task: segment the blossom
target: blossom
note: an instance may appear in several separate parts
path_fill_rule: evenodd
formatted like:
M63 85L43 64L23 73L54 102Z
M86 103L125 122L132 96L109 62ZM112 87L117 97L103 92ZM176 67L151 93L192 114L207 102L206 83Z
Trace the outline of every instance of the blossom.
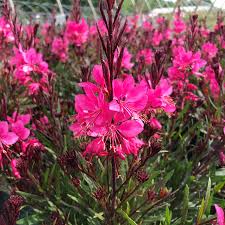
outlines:
M217 216L217 221L218 225L224 225L225 223L225 218L223 209L216 204L215 203L215 207Z
M70 20L67 21L66 27L65 36L71 43L77 45L75 46L80 46L86 42L87 42L88 37L89 29L88 25L85 19L83 17L80 22L77 23L77 22Z
M209 87L212 94L214 98L218 98L218 97L220 93L220 88L218 82L217 82L215 74L213 69L209 66L207 67L206 68L204 73L205 77L205 80L208 84L209 82Z
M9 132L9 126L7 122L5 121L0 121L0 147L1 149L3 144L4 145L9 146L15 144L18 140L18 136L13 132Z
M130 54L127 48L125 48L123 54L121 66L124 68L128 70L129 70L135 65L131 62L132 56L132 54ZM115 63L118 59L119 55L119 51L116 52Z
M215 44L214 44L210 42L207 42L202 45L202 49L209 57L210 58L211 58L215 57L218 51L218 49Z
M19 83L27 87L30 95L35 94L36 94L41 90L47 93L48 93L48 88L47 90L48 82L48 76L49 72L48 65L44 60L43 62L43 58L42 54L36 52L35 48L31 48L27 50L23 50L21 46L20 45L19 49L14 49L14 57L12 57L10 61L12 65L15 65L14 77L19 81Z
M20 179L21 177L19 170L17 169L18 159L15 159L11 160L11 166L13 174L17 179Z
M132 76L128 76L125 80L117 79L113 80L113 94L114 92L113 100L109 105L109 109L116 112L121 112L125 118L129 118L130 117L135 113L139 112L145 108L147 103L148 98L147 95L147 88L144 87L140 85L135 84L135 82Z
M110 142L110 151L120 158L124 160L126 155L135 154L133 155L137 156L139 148L143 145L143 142L136 137L137 135L143 131L143 126L138 122L134 120L130 120L122 122L115 119L115 122L108 126L108 129L105 130L105 132L101 134L99 138L94 139L87 147L84 153L83 152L84 156L89 155L93 156L95 155L100 156L104 156L108 155L106 148L105 142L108 141Z
M151 22L147 21L144 21L142 25L144 30L147 31L151 31L153 28Z
M31 138L30 138L24 142L22 142L22 152L24 155L25 156L29 158L33 158L34 154L39 153L43 151L44 151L44 147L40 142L39 140L33 137Z
M151 50L152 49L144 49L140 51L139 52L137 56L137 57L140 59L138 60L143 59L146 64L148 65L152 63L153 54Z
M163 39L163 36L161 32L157 31L155 31L153 35L153 40L152 38L153 44L153 45L158 46Z
M153 117L154 118L151 118L149 122L151 127L155 129L160 130L162 129L162 125L160 123L157 119Z
M85 135L86 134L90 134L91 136L95 135L96 132L100 132L101 128L111 120L111 113L110 113L108 104L103 93L101 92L96 96L94 93L89 95L81 94L77 95L75 98L75 109L78 114L77 114L75 118L76 122L72 125L71 124L70 130L73 131L75 136Z
M107 32L107 29L103 20L101 19L100 18L97 22L97 25L96 27L96 24L92 25L89 30L90 35L97 35L98 33L97 28L98 25L98 27L100 32L103 37Z
M13 123L17 121L22 121L24 125L25 125L29 124L31 119L31 115L29 114L19 114L19 113L15 111L14 113L13 111L12 117L7 116L7 120L9 123Z
M151 86L151 83L149 83L150 87L148 90L148 102L147 106L155 109L160 108L164 110L165 112L169 113L173 113L176 109L176 108L175 104L170 96L172 94L173 90L173 88L169 80L170 79L161 79L158 85L157 85L154 90Z
M48 65L44 60L43 62L43 58L42 54L35 52L37 51L33 48L31 48L25 51L21 47L18 49L15 48L14 51L15 56L11 58L11 64L16 66L16 71L21 71L25 74L30 74L30 72L37 72L44 73L48 72Z
M175 18L173 22L174 29L173 27L173 29L176 34L179 34L183 32L184 30L185 32L186 26L185 22L181 19L180 14L180 12L178 12L177 14L176 12Z
M206 65L206 61L202 59L201 58L201 53L199 52L194 53L191 51L184 51L186 50L182 47L176 47L178 48L174 48L174 53L173 66L169 68L168 72L171 80L184 80L191 74L200 75L202 74L198 71Z
M55 38L54 39L52 45L52 50L51 48L52 53L53 53L57 56L59 57L60 61L65 62L66 62L66 61L68 57L68 42L66 38L63 38L57 37Z
M44 38L46 44L50 44L52 40L52 38L50 34L49 36L49 32L51 28L51 24L50 24L46 22L46 23L43 24L41 28L41 34Z
M12 116L12 117L7 116L7 119L10 124L10 127L13 132L18 136L19 140L25 140L29 137L30 133L30 130L24 126L28 124L29 124L31 119L31 115L30 114L26 114L22 115L17 112L14 112Z
M7 122L5 121L0 121L0 164L1 168L3 166L2 163L2 155L4 147L4 145L9 146L13 145L14 144L18 141L18 136L13 132L9 132L9 126Z
M30 130L24 126L23 122L19 120L20 121L14 122L16 123L11 124L11 130L18 136L20 140L25 140L29 137L30 133Z
M96 83L88 82L83 82L78 85L81 87L82 87L87 95L92 95L94 93L99 93L101 91L105 92L103 93L108 93L103 75L102 66L100 65L95 65L93 68L92 73L92 77L95 82Z
M3 37L6 41L7 42L13 42L14 40L15 39L11 29L10 23L3 17L0 17L0 37Z

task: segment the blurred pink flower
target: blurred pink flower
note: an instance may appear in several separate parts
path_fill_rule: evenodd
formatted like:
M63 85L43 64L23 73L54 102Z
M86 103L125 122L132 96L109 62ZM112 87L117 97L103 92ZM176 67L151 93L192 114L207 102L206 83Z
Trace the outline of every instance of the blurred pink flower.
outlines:
M77 45L75 46L80 46L85 43L86 43L88 39L89 29L88 25L85 19L83 17L79 23L78 23L74 21L70 20L67 21L66 27L65 36L70 42L71 43Z
M53 53L57 56L59 57L60 61L65 62L67 61L68 57L68 44L69 44L66 38L63 38L57 37L55 38L54 39L52 45L52 50L51 48L52 53Z
M132 56L131 52L130 54L127 48L125 48L124 51L122 61L122 67L128 70L129 70L135 65L131 62ZM119 49L116 53L115 62L118 60L119 54Z
M152 53L151 49L144 49L140 51L139 52L137 55L137 57L140 59L138 60L143 59L146 64L149 65L151 64L153 59L152 59L153 57L153 53Z
M215 44L214 44L210 42L207 42L202 45L202 50L207 54L209 58L211 58L215 57L218 51L218 49Z
M160 122L154 117L152 118L151 118L149 122L151 127L158 130L162 129L162 126Z
M15 38L14 38L11 28L9 21L8 23L7 21L4 17L0 17L0 37L6 40L6 42L13 42Z
M207 66L204 73L205 77L205 81L208 83L209 81L209 84L210 90L214 98L218 98L218 97L220 93L220 88L215 76L215 74L213 70L209 65L208 68Z
M153 40L152 38L153 44L154 46L158 46L163 39L163 36L161 32L159 31L155 31L153 35Z
M12 160L11 161L11 166L13 174L17 179L20 179L21 177L20 173L17 168L18 160L19 159L14 159Z

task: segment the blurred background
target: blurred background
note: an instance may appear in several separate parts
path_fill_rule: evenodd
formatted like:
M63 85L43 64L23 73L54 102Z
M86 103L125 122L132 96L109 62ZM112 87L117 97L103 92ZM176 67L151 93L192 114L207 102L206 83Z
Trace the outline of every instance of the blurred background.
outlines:
M225 9L225 0L125 0L124 2L123 11L124 15L141 14L149 14L153 17L159 15L173 15L175 9L179 6L181 7L182 11L186 12L187 16L190 13L197 12L203 18L210 18L210 21L216 19L217 12ZM43 21L49 18L52 12L55 11L57 15L57 23L62 23L65 21L65 17L70 11L73 0L33 0L35 1L27 0L8 0L13 8L14 6L18 13L19 17L26 20L28 24L31 20ZM82 10L83 16L92 19L95 17L98 17L98 0L81 0Z

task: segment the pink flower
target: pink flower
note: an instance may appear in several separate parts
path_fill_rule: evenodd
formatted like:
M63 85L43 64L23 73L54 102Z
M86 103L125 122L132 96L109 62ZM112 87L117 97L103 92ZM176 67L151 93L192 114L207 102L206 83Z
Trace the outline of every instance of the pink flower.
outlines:
M208 68L207 66L204 73L205 77L205 81L208 83L209 81L209 84L210 90L214 98L218 98L218 97L220 93L220 88L215 76L215 74L213 70L209 65Z
M152 61L153 54L151 50L152 49L146 49L139 51L138 55L136 56L140 59L138 60L143 59L146 64L149 65L153 62Z
M77 45L75 46L80 46L86 42L87 42L88 37L89 29L88 25L85 19L83 17L79 23L78 23L74 21L68 20L66 26L65 36L71 43Z
M18 137L15 133L11 132L9 132L9 127L7 122L5 121L0 121L0 167L4 166L2 164L2 154L4 147L4 145L9 146L13 145L14 144L18 141Z
M109 111L109 107L102 92L101 92L96 96L94 93L89 95L80 94L75 97L75 109L78 114L75 118L76 118L76 122L70 127L70 130L73 131L75 136L78 136L88 134L91 136L95 136L96 131L98 133L100 128L111 121L112 115L113 114Z
M144 30L149 32L150 31L153 29L151 22L147 21L144 21L142 25Z
M13 42L14 40L15 39L11 29L10 23L8 22L7 21L4 17L0 17L0 37L5 39L7 43L8 42Z
M225 166L225 155L223 151L220 151L219 156L220 167L221 166Z
M210 57L208 58L212 58L215 57L218 51L218 49L215 44L208 42L206 43L204 43L202 47L202 50Z
M120 79L113 80L113 94L114 92L113 100L109 105L109 109L116 112L119 112L126 118L132 117L134 113L137 113L143 110L146 106L148 98L147 95L147 88L144 87L140 85L135 84L135 82L132 76L128 76L124 81Z
M99 30L102 36L103 36L107 33L107 29L103 20L101 19L99 19L97 23ZM90 35L97 35L98 33L96 24L94 24L94 25L90 27L89 31Z
M48 65L44 60L43 62L42 54L35 52L37 51L33 48L28 49L30 50L24 51L21 47L18 49L14 49L14 53L15 55L11 60L11 64L16 66L16 70L24 72L26 74L28 74L33 71L34 72L44 73L48 72Z
M12 117L7 116L7 119L10 124L15 122L18 121L22 121L24 125L25 125L29 124L31 119L31 115L29 114L22 114L24 115L17 113L19 112L13 112Z
M87 95L92 95L94 93L99 93L101 90L103 93L107 93L109 91L106 88L105 80L103 76L102 66L100 65L95 65L92 72L92 77L96 84L95 84L91 82L83 82L78 85L81 87L82 87Z
M31 138L29 139L24 142L22 142L22 152L25 156L29 158L33 158L34 154L38 151L38 153L42 151L44 151L44 146L40 143L38 139L35 138Z
M126 155L132 154L137 156L139 150L144 143L136 137L137 135L143 131L143 123L138 117L138 112L146 107L147 99L146 87L135 84L134 80L130 75L124 80L117 79L113 81L113 90L114 94L112 102L108 103L108 94L102 87L104 84L104 79L102 76L102 71L96 66L95 75L95 80L99 82L97 86L89 82L81 83L81 86L84 87L85 94L80 94L75 97L75 109L78 114L74 117L75 121L70 127L70 129L76 137L83 136L88 136L94 138L87 146L83 154L90 157L97 156L101 157L109 154L124 159ZM110 143L109 147L106 143Z
M16 112L14 112L12 116L12 118L8 116L7 117L8 122L10 123L11 130L18 136L20 140L25 140L29 137L30 133L30 130L24 126L30 123L31 116L30 115L30 114L21 115Z
M151 118L149 122L151 127L155 129L160 130L162 129L162 125L160 123L157 119L153 117L154 118Z
M21 84L25 86L29 89L29 93L30 95L38 93L40 89L45 92L48 93L48 75L50 71L48 69L48 65L42 58L42 54L36 52L36 50L32 48L26 51L22 50L21 46L19 49L14 49L14 53L15 55L11 60L11 64L16 66L15 67L14 76L19 82Z
M51 48L52 53L56 54L55 55L59 57L59 58L62 62L66 62L68 58L68 42L66 38L63 38L58 37L54 38L52 45L52 50Z
M105 143L102 137L98 138L97 138L90 142L86 148L85 152L83 154L84 156L88 155L93 156L101 156L99 157L107 156L108 154L107 150L106 149Z
M128 70L130 70L134 65L132 62L131 64L132 54L131 55L126 47L124 50L124 52L122 60L122 67ZM115 52L117 53L116 56L115 61L117 61L119 56L119 51Z
M217 216L217 221L218 225L225 225L225 218L223 209L216 204L215 203L215 207Z
M200 30L202 36L206 38L207 38L210 32L210 30L204 27L203 26Z
M18 136L20 140L25 140L29 137L30 133L30 131L27 127L26 129L22 121L18 120L18 121L12 124L11 123L11 128L14 133Z
M13 174L18 180L19 178L20 180L21 176L17 168L18 159L17 161L17 159L13 159L11 162L11 166Z
M109 150L120 158L124 160L126 155L135 154L133 155L137 156L139 148L143 145L143 142L137 138L136 137L137 135L143 131L143 127L139 122L132 120L130 120L123 122L115 120L115 122L109 126L107 130L99 136L101 136L101 137L93 140L87 147L84 153L83 152L84 156L88 155L95 156L93 155L101 156L105 156L107 155L105 142L108 140L110 141L110 146L111 146Z
M40 118L40 121L42 125L48 125L49 123L48 117L46 116L44 116Z
M41 87L40 83L32 83L28 85L29 93L29 95L37 95L39 92Z
M160 108L164 110L165 112L169 113L173 113L176 109L176 108L175 104L170 96L172 94L173 90L172 86L169 80L170 79L161 79L161 80L155 89L149 88L148 93L148 107L155 108L155 109ZM150 85L151 87L151 84Z
M173 29L175 33L179 34L183 32L184 30L185 32L186 26L186 25L182 19L181 20L180 12L176 13L174 21L173 20L174 29Z
M165 22L165 18L160 16L156 18L156 22L159 24L161 24Z
M156 46L158 46L163 39L163 36L161 32L157 31L155 31L153 37L152 42L153 40L153 45Z
M200 52L198 52L194 53L190 51L184 51L186 50L182 47L177 47L179 48L174 48L174 54L173 67L169 68L168 72L169 74L170 79L175 80L175 81L179 79L181 80L185 80L190 74L201 75L198 71L206 65L206 61L203 60L202 61Z
M18 140L18 136L13 132L9 132L9 126L7 122L5 121L0 121L0 147L1 149L3 144L4 145L9 146L15 144Z

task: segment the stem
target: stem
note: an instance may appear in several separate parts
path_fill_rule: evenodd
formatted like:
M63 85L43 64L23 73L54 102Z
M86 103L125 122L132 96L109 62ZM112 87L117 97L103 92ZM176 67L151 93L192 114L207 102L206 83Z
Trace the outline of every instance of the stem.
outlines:
M114 216L115 212L115 208L116 192L116 172L115 161L115 157L113 156L111 161L112 165L112 219Z

